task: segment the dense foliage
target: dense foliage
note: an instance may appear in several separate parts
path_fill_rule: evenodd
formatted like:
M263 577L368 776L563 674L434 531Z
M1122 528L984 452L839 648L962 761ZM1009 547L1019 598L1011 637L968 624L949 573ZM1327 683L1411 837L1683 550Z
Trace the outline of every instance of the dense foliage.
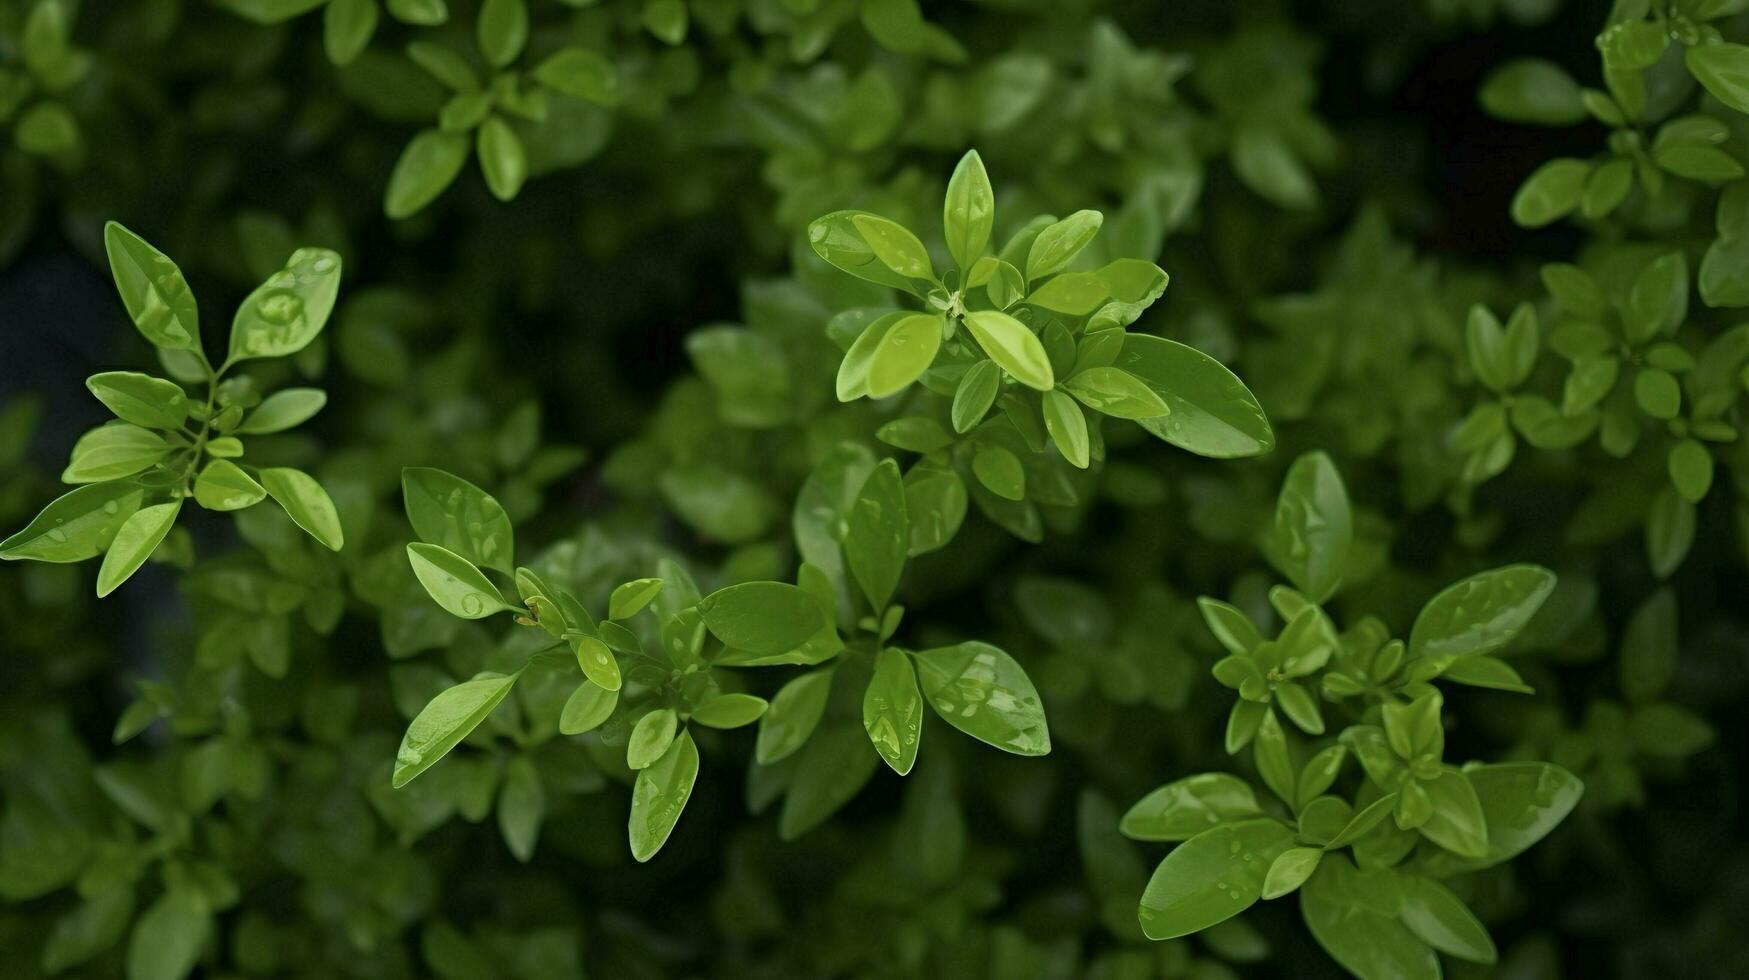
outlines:
M1548 0L1424 0L1408 4L835 0L0 0L0 523L0 815L0 942L7 975L535 978L586 976L1132 978L1746 975L1740 701L1749 690L1742 602L1749 548L1748 324L1749 2L1618 0L1607 10Z

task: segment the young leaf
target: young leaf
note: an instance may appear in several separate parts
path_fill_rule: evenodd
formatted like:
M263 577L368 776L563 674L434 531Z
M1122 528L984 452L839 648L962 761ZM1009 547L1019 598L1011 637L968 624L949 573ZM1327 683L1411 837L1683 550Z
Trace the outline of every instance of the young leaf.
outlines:
M343 545L344 537L338 514L330 497L316 480L301 471L290 468L266 468L259 471L261 485L281 506L297 525L330 550L339 551Z
M228 357L234 361L254 358L287 356L302 350L322 331L334 306L341 277L341 258L336 252L322 248L300 248L291 254L282 270L272 275L242 302L233 320Z
M499 201L510 201L516 197L528 173L527 157L521 140L508 123L496 115L487 117L477 130L476 143L476 154L490 191Z
M858 218L879 218L866 212L845 210L831 213L816 219L809 225L808 234L810 246L818 256L830 264L861 279L910 292L916 292L911 280L891 269L880 259L856 222Z
M697 749L689 732L684 731L670 743L662 756L649 766L639 771L633 790L628 829L630 848L635 860L645 863L658 852L669 837L689 798L698 773L699 759Z
M505 602L499 592L478 568L464 558L440 546L426 543L411 543L407 545L408 557L416 576L429 595L451 614L464 619L481 619L500 612L517 610Z
M862 709L863 725L878 754L900 776L908 775L915 763L922 726L922 705L914 670L907 655L892 647L881 651L877 659L874 674L865 691Z
M997 311L975 311L965 314L964 322L981 348L995 363L1021 383L1041 391L1050 391L1056 382L1049 359L1039 338L1028 328L1013 317Z
M421 131L409 142L396 163L385 189L384 211L389 218L400 220L416 214L443 193L456 178L467 160L470 142L466 133L445 131L434 128Z
M877 258L894 273L904 278L934 281L934 273L928 252L916 236L902 226L888 219L869 214L857 214L851 217L851 222Z
M99 598L106 596L130 577L151 555L171 529L181 506L179 501L145 507L134 512L117 530L106 554L97 578L96 593Z
M977 362L961 378L957 386L951 409L952 424L956 433L968 432L983 419L996 399L1001 383L1001 370L994 361L986 359Z
M181 428L188 415L187 398L182 388L173 382L134 372L107 372L91 376L86 383L93 394L121 420L149 428L173 430Z
M104 242L113 277L127 312L141 334L150 342L160 348L201 353L197 305L191 290L176 264L138 236L112 220L105 225Z
M410 723L399 748L392 776L392 785L399 789L434 764L464 739L504 700L520 676L520 672L509 675L484 673L466 682L450 687L431 700Z
M691 716L691 720L711 728L726 729L739 728L759 720L770 707L764 699L744 693L730 693L719 695L697 706Z
M611 595L609 603L609 618L613 620L624 620L628 619L643 609L661 592L664 584L661 578L641 578L618 586Z
M1027 281L1032 282L1063 269L1098 233L1103 221L1103 215L1097 211L1081 210L1042 229L1034 240L1028 252L1024 270Z
M214 459L205 466L197 477L193 488L196 501L205 508L218 511L229 511L247 508L261 501L266 495L265 489L237 465L225 459Z
M673 709L663 708L645 713L633 727L627 745L626 765L633 770L644 769L655 763L668 749L676 734L677 716Z
M569 735L581 734L597 728L607 720L617 705L619 692L605 689L586 678L571 694L562 709L559 722L559 729L562 734Z
M282 390L266 397L233 431L238 434L265 434L281 432L296 427L316 414L326 405L327 395L323 390L312 388L292 388Z
M982 160L976 150L970 150L961 159L950 177L944 202L943 232L950 252L961 270L969 269L987 248L994 218L994 204L993 191Z
M69 464L61 474L62 481L68 483L88 483L121 479L149 469L170 453L172 446L158 433L131 424L115 423L93 429L80 438L71 452Z
M1087 422L1080 408L1071 397L1059 390L1054 389L1043 394L1043 411L1045 426L1053 441L1066 460L1076 467L1084 469L1090 465L1090 446Z

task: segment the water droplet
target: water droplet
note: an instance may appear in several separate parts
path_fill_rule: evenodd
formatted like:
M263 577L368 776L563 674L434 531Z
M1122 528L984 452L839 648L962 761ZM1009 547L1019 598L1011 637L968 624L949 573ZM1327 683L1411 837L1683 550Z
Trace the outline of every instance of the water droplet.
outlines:
M466 614L470 616L478 615L484 608L482 598L476 593L469 593L462 597L460 603L461 607Z
M332 256L324 254L318 257L312 265L312 270L319 274L325 274L333 270L336 263Z
M68 540L65 532L57 527L48 531L47 536L53 541L57 543L64 543Z
M114 515L119 513L119 505L117 501L112 500L105 503L102 510L107 514Z

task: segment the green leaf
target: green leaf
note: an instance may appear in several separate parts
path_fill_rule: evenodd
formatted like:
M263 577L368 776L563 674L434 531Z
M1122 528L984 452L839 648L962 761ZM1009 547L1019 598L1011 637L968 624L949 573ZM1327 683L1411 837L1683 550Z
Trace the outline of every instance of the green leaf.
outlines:
M430 596L451 615L466 619L482 619L497 613L517 610L504 601L501 594L478 568L461 556L440 546L427 543L409 543L407 547L407 554L415 575Z
M745 582L716 591L703 599L698 607L706 626L712 634L730 648L762 656L774 656L786 653L804 644L827 623L817 600L796 586L774 581Z
M135 909L135 897L133 888L115 887L89 895L75 909L57 918L43 947L41 968L45 974L56 974L87 961L115 945L133 921Z
M1527 228L1538 228L1551 223L1570 213L1579 205L1591 166L1583 161L1571 159L1557 159L1544 164L1531 174L1517 192L1511 204L1511 216L1515 223Z
M158 348L201 352L196 301L183 275L174 262L123 226L112 221L105 225L104 242L113 278L128 314L142 335Z
M62 481L68 483L88 483L121 479L151 468L171 452L172 447L163 437L150 430L123 423L114 423L93 429L80 438L71 452L69 464L61 474Z
M233 431L237 434L265 434L281 432L296 427L316 414L326 405L327 395L323 390L312 388L290 388L268 395Z
M1454 853L1435 853L1426 860L1427 873L1440 877L1496 865L1519 855L1552 831L1575 808L1584 790L1582 782L1561 766L1537 761L1471 766L1463 773L1479 800L1487 829L1487 855L1481 858L1467 858Z
M476 133L476 154L490 191L499 201L509 201L515 198L528 174L527 157L521 140L508 123L496 115L486 117Z
M977 362L962 376L956 388L951 409L951 418L955 432L962 434L969 431L985 417L995 400L1001 385L1001 370L994 361L985 359Z
M344 537L338 514L329 495L315 479L298 470L290 468L266 468L259 471L260 481L266 492L276 500L297 525L330 550L339 551L343 545Z
M965 484L958 472L951 468L919 465L908 472L904 482L906 509L910 532L908 555L913 557L940 549L953 539L963 522L968 506L968 496Z
M1681 497L1673 488L1668 486L1661 489L1654 499L1646 519L1645 536L1648 560L1654 575L1661 580L1666 579L1680 567L1693 545L1697 531L1696 507Z
M1517 58L1503 64L1489 73L1478 93L1479 102L1490 115L1507 121L1554 127L1576 125L1587 118L1579 84L1559 65L1541 58Z
M615 620L625 620L636 614L651 602L662 590L664 584L661 578L642 578L622 584L613 591L609 603L609 618Z
M880 259L856 222L857 218L879 218L862 211L844 210L822 216L809 224L808 235L810 246L818 256L830 264L861 279L911 292L916 291L913 283L905 276L893 271Z
M769 705L764 699L744 693L731 693L719 695L697 706L691 716L691 720L711 728L726 729L739 728L757 721L767 712Z
M532 72L535 79L547 87L562 94L608 107L617 105L620 100L619 76L614 64L601 54L583 47L565 47L544 59Z
M640 770L649 767L666 753L676 734L677 716L672 709L664 708L645 713L633 727L627 744L626 763L629 769Z
M938 314L913 314L901 318L888 325L868 359L866 378L866 392L870 398L884 398L907 388L931 366L940 347L946 318Z
M1103 221L1103 214L1092 210L1081 210L1046 227L1038 233L1027 254L1024 272L1027 282L1034 282L1045 276L1063 270L1098 233Z
M866 736L853 722L828 725L801 750L793 770L783 808L778 820L779 838L785 841L795 840L823 823L852 799L870 779L879 764Z
M1352 539L1352 518L1347 494L1341 478L1330 458L1320 451L1300 455L1289 469L1275 507L1269 550L1275 563L1310 601L1320 604L1333 596L1343 581Z
M859 212L849 219L877 259L895 274L904 278L934 281L935 277L927 250L916 236L899 224L883 217Z
M1471 576L1443 590L1425 605L1416 619L1410 635L1409 653L1412 658L1485 655L1503 647L1529 622L1555 587L1555 574L1535 565L1513 565Z
M581 734L593 730L605 722L618 704L618 690L608 690L586 679L572 693L562 708L558 727L562 734L571 735Z
M1168 413L1141 421L1139 425L1157 437L1190 452L1213 458L1237 458L1267 453L1275 447L1274 432L1260 404L1244 384L1221 363L1193 348L1159 337L1132 333L1124 339L1118 363L1164 399Z
M214 459L207 464L196 478L193 489L196 501L205 508L218 511L229 511L243 509L259 503L266 495L265 488L235 464L225 459Z
M1079 372L1064 382L1062 386L1088 407L1114 417L1139 420L1167 415L1170 411L1164 399L1139 377L1119 368L1106 366L1089 368Z
M968 270L987 248L994 219L994 202L993 191L981 157L975 149L967 152L957 164L948 183L944 204L943 228L949 251L962 270Z
M1479 858L1488 854L1488 830L1480 802L1468 779L1456 768L1447 768L1433 781L1422 783L1432 804L1432 815L1419 828L1422 835L1445 849L1466 857Z
M135 922L127 950L126 967L128 980L180 980L189 975L198 963L205 948L212 925L212 912L206 896L188 884L177 884L164 892Z
M899 581L908 555L910 536L905 490L895 460L885 458L870 472L847 516L843 546L845 562L873 609L878 613L886 608Z
M1741 113L1749 113L1749 46L1713 40L1708 42L1690 45L1685 51L1684 62L1690 74L1712 95L1727 106Z
M689 9L683 0L645 0L641 14L642 23L652 35L669 45L679 45L685 41L689 20Z
M419 212L444 192L457 177L468 158L470 142L466 133L445 131L433 128L421 131L409 142L395 164L385 190L384 209L386 216L392 219L405 219Z
M831 668L807 672L794 678L781 688L761 718L756 744L755 760L761 765L771 765L792 755L809 739L824 713L834 672Z
M410 723L398 750L391 785L401 788L441 759L483 722L511 691L520 675L520 671L510 675L483 673L468 681L450 687L433 698Z
M1689 438L1680 441L1671 449L1667 459L1667 470L1673 485L1680 496L1687 502L1696 503L1705 498L1712 484L1714 469L1711 453L1697 440Z
M1437 950L1473 962L1493 965L1497 959L1496 948L1485 927L1469 908L1447 887L1433 879L1411 874L1400 878L1402 894L1400 916L1405 926L1423 941Z
M150 557L173 526L181 505L179 501L144 507L134 512L117 530L106 554L97 578L96 593L99 598L105 597L129 578Z
M504 509L494 497L469 482L442 470L420 467L409 467L402 470L402 486L405 509L415 532L422 541L441 546L478 565L511 573L514 567L514 529Z
M1012 452L1000 446L991 446L980 449L974 457L972 463L974 474L982 485L1001 498L1014 501L1024 500L1025 494L1025 471L1018 457Z
M1231 822L1262 815L1251 787L1238 777L1225 773L1206 773L1186 777L1157 788L1135 804L1123 815L1120 831L1131 839L1147 841L1179 841L1186 840L1218 824Z
M623 678L619 664L612 651L599 636L583 635L574 638L573 650L580 668L588 680L607 691L616 692L621 689Z
M27 559L55 563L66 563L84 560L103 552L125 524L141 506L145 491L142 487L127 483L101 483L77 488L51 502L23 529L0 542L0 557L9 560Z
M1665 691L1674 675L1678 657L1679 641L1676 596L1666 587L1655 592L1638 607L1628 621L1622 640L1619 662L1620 683L1623 695L1630 703L1643 703L1655 699Z
M922 700L918 690L916 676L909 658L899 650L886 648L878 655L873 676L865 691L862 707L863 725L878 754L900 776L908 775L914 765L918 751L923 717Z
M532 859L546 808L546 797L539 773L532 759L526 755L517 755L511 759L506 769L497 804L497 822L502 837L507 847L518 861L526 863Z
M1344 855L1329 855L1300 891L1302 915L1310 931L1327 953L1359 980L1437 980L1442 975L1435 952L1410 932L1397 918L1397 897L1391 870L1363 874Z
M975 311L964 314L964 322L981 348L995 363L1021 383L1040 391L1050 391L1054 386L1055 380L1048 356L1037 335L1015 318L999 311Z
M1279 854L1270 866L1261 891L1261 898L1268 900L1279 898L1299 888L1315 871L1325 852L1321 848L1309 847L1293 847Z
M915 653L922 692L938 714L952 726L993 746L1022 756L1041 756L1050 752L1050 738L1043 707L1037 692L1024 670L1005 652L987 643L970 641Z
M1084 469L1090 465L1090 444L1086 419L1073 398L1059 390L1054 389L1043 394L1043 414L1045 426L1053 441L1066 460L1076 467Z
M339 67L351 64L367 46L377 26L379 12L376 0L329 0L324 8L324 47L330 61Z
M1138 917L1144 935L1153 940L1173 939L1203 930L1242 912L1259 900L1270 865L1293 844L1293 832L1275 820L1255 819L1213 827L1180 844L1157 866L1141 898Z
M134 372L107 372L91 376L86 383L91 392L120 419L143 427L174 430L181 428L188 415L187 398L182 388L173 382Z
M302 350L322 331L335 304L341 277L341 258L336 252L321 248L301 248L292 253L282 270L273 274L244 300L233 319L229 351L230 360L288 356Z
M505 68L518 58L526 44L528 32L528 14L524 0L483 0L477 24L477 39L480 51L494 68Z
M689 732L682 731L655 763L639 771L633 790L628 832L630 848L635 860L646 863L666 842L689 799L698 774L699 760L697 749Z

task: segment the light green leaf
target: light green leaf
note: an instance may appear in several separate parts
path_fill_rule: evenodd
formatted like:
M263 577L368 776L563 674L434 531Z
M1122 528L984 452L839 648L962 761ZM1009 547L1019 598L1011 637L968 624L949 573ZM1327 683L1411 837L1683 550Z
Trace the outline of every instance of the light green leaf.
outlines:
M884 398L907 388L927 370L934 361L942 340L945 318L938 314L913 314L901 318L888 325L868 360L866 379L867 394L872 398Z
M642 578L622 584L613 591L609 603L609 618L615 620L625 620L636 614L651 602L662 590L664 583L661 578Z
M322 331L334 306L341 278L342 264L339 254L325 248L301 248L292 253L282 270L273 274L244 300L233 319L229 351L230 360L287 356L302 350Z
M608 690L586 679L570 695L562 709L559 722L559 729L562 734L569 735L581 734L593 730L605 722L618 704L618 690Z
M1089 368L1077 373L1063 383L1063 387L1089 407L1110 416L1136 420L1151 419L1169 414L1169 408L1164 399L1139 377L1117 367L1103 366Z
M640 770L649 767L666 753L676 734L677 716L673 709L663 708L645 713L633 727L627 743L626 763L629 769Z
M505 68L518 58L526 44L528 32L528 13L524 0L483 0L477 24L477 39L480 51L494 68Z
M266 492L276 500L297 525L330 550L338 551L343 547L344 538L339 516L329 495L316 480L303 472L292 468L266 468L259 471L260 481Z
M934 274L930 258L926 249L913 233L897 223L876 215L857 213L849 219L879 261L894 273L904 278L934 281Z
M908 775L914 765L918 751L923 717L922 699L918 691L915 673L907 654L888 647L879 654L872 679L865 691L862 707L863 725L878 754L900 776Z
M88 483L121 479L148 469L168 455L172 447L163 437L151 430L124 423L113 423L93 429L80 438L71 451L69 464L61 474L62 481L68 483Z
M402 470L403 499L408 518L420 540L443 547L478 565L511 573L514 566L514 529L504 509L494 497L469 482L442 470L420 467L409 467Z
M1090 445L1087 421L1075 400L1060 390L1054 389L1043 394L1043 416L1046 429L1063 457L1074 466L1084 469L1090 465Z
M504 601L501 594L478 568L461 556L440 546L423 542L407 544L408 557L416 576L429 595L451 614L464 619L482 619L499 612L517 610Z
M1001 385L1001 370L994 361L985 359L977 362L962 376L956 388L951 409L951 418L955 432L962 434L969 431L985 417L995 400Z
M683 731L655 763L639 771L633 790L632 803L628 826L628 838L635 861L646 862L657 853L669 837L688 801L698 773L699 761L697 749L689 732Z
M149 428L176 430L182 426L188 415L187 398L182 388L173 382L134 372L107 372L91 376L86 383L90 391L121 420Z
M915 286L907 277L895 272L876 256L876 252L857 225L855 218L877 218L862 211L845 210L831 213L816 219L809 225L808 234L810 246L820 258L841 270L868 281L915 293Z
M99 598L106 596L130 577L150 556L173 526L181 505L179 501L145 507L134 512L119 528L105 556L97 578L96 593Z
M696 707L690 720L712 728L725 729L739 728L759 720L769 708L768 702L761 698L743 693L720 694Z
M196 301L183 275L174 262L123 226L112 221L105 225L104 242L114 280L128 314L142 335L158 348L201 352Z
M944 202L943 232L950 252L962 270L968 270L987 248L994 219L994 203L993 190L981 158L975 149L969 151L960 159L949 181Z
M486 117L476 133L476 154L490 191L499 201L510 201L516 197L528 174L527 156L521 140L508 123L496 115Z
M140 507L145 492L142 487L127 483L101 483L77 488L51 502L23 529L0 542L0 557L9 560L27 559L55 563L66 563L84 560L103 552L124 525Z
M195 500L205 508L218 511L229 511L243 509L254 505L264 499L266 491L257 481L235 464L226 459L214 459L205 466L197 477L193 487Z
M1027 255L1024 272L1027 282L1034 282L1045 276L1061 270L1098 234L1104 217L1099 211L1081 210L1044 228L1033 241Z
M266 397L233 432L240 434L265 434L281 432L301 424L319 412L326 405L327 395L323 390L312 388L292 388L282 390Z
M410 217L424 208L444 192L456 178L467 160L470 144L467 133L430 128L417 133L403 151L392 171L385 191L384 210L387 217L398 220Z
M392 776L392 785L398 790L442 758L469 734L504 700L520 676L519 672L511 675L484 673L466 682L450 687L433 698L410 723L399 748Z
M1265 879L1261 893L1262 898L1270 900L1284 896L1299 888L1316 869L1325 852L1321 848L1309 847L1294 847L1282 852L1271 865Z
M1015 318L999 311L976 311L965 314L964 322L983 351L1005 371L1023 384L1041 391L1051 391L1055 380L1048 356L1037 335Z

